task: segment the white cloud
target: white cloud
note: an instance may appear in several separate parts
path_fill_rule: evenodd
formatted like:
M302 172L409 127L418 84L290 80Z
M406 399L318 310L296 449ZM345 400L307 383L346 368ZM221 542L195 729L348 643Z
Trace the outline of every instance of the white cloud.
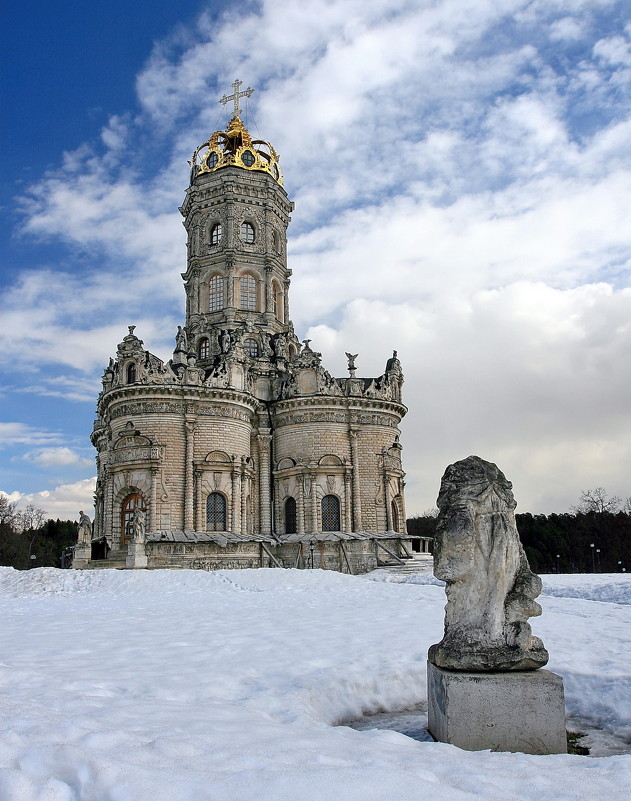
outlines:
M622 65L627 67L631 66L631 42L626 38L622 36L615 36L606 39L602 39L597 42L594 47L594 55L598 58L613 66Z
M72 483L60 485L51 490L29 493L2 493L8 496L10 502L17 502L18 509L24 509L27 505L32 504L37 508L43 510L47 519L78 520L79 513L80 508L93 517L93 496L96 484L96 476Z
M573 17L564 17L554 21L550 26L550 38L553 40L581 40L585 34L585 28L582 20L579 20Z
M11 365L16 341L25 382L10 389L83 400L98 391L97 375L132 322L150 350L167 357L183 312L184 235L178 212L188 176L186 158L222 122L218 99L237 75L253 86L258 132L280 150L287 189L297 205L289 232L292 316L299 334L307 330L333 372L344 373L344 350L359 351L360 373L378 375L393 347L399 350L406 375L405 397L410 409L404 428L410 512L431 507L443 467L473 451L498 462L515 484L518 500L536 511L569 508L582 488L598 484L625 498L630 456L628 410L631 237L627 211L631 193L629 32L613 16L623 5L602 0L510 0L499 5L472 0L343 2L262 0L258 5L201 17L196 26L158 44L137 80L139 114L119 110L101 132L101 150L85 146L65 155L62 165L31 188L24 203L27 236L64 240L70 247L69 264L24 273L3 296L0 352ZM64 373L45 374L50 364L62 365ZM31 447L52 447L61 443L41 440Z
M43 429L23 423L17 422L0 422L0 446L23 445L33 446L42 445L53 445L63 441L63 434L60 432L51 431Z
M44 448L34 451L30 451L22 456L23 460L32 462L42 467L76 465L89 465L93 463L93 460L82 457L77 453L68 447L62 446L60 447Z

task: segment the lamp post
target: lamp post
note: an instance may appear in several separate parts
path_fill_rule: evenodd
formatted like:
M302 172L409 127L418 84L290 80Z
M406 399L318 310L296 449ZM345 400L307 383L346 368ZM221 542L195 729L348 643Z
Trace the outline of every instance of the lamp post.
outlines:
M559 564L560 556L559 554L556 554L556 566L557 568L556 571L558 575L560 571L559 567L560 563Z
M600 555L600 549L598 548L597 547L596 552L597 556L596 559L598 570L598 572L601 572L600 565L600 558L599 553Z
M595 573L595 566L594 543L590 543L591 552L592 556L592 572Z

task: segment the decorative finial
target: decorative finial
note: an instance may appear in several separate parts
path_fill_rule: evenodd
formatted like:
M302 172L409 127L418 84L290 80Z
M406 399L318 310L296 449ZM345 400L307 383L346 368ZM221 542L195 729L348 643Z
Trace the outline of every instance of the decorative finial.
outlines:
M305 350L310 350L309 344L310 346L311 339L304 339L303 342Z
M219 101L222 105L226 106L231 100L234 105L233 112L233 116L239 116L240 108L239 100L243 97L249 98L253 93L255 89L249 88L241 92L240 93L239 88L243 82L237 78L231 85L233 90L233 94L229 96L225 94Z
M136 327L135 325L129 325L128 328L129 332L129 336L134 336L134 331Z
M356 368L355 367L355 360L359 354L352 354L346 351L346 355L348 360L348 368L349 372L354 372Z

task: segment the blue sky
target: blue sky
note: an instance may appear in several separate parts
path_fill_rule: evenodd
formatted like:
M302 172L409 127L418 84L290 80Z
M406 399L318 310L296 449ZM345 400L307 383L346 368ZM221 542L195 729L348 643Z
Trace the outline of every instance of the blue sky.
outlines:
M237 76L257 90L248 105L247 123L279 151L287 190L297 205L290 228L291 312L299 336L310 336L332 373L344 375L345 351L359 352L357 367L362 375L378 375L394 347L403 361L408 412L403 431L409 514L432 507L445 465L473 453L498 463L512 481L521 511L565 511L585 488L602 485L612 494L629 497L631 466L631 225L631 13L627 2L596 0L508 0L498 5L471 0L265 1L245 4L172 2L31 4L28 14L10 7L3 24L1 282L0 489L22 503L33 501L53 516L74 516L90 503L94 470L89 436L103 367L130 325L156 355L169 357L177 324L183 322L184 234L179 217L192 151L224 122L218 99Z

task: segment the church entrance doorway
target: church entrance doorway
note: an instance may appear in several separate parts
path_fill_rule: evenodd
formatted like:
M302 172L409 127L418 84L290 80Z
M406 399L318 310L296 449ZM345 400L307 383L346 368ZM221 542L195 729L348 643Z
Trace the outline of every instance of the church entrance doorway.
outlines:
M145 500L140 493L130 493L123 501L121 511L121 529L120 548L126 548L132 536L133 530L133 520L134 512L139 509L146 513L147 508Z

